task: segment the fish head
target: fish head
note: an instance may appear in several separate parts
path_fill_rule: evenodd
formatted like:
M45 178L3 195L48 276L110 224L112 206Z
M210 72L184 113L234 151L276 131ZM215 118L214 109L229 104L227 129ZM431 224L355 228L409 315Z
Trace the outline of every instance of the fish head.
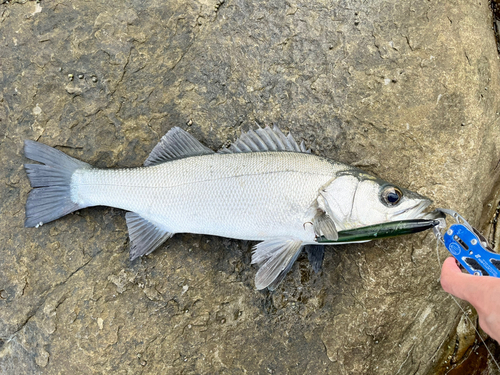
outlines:
M415 192L402 188L371 175L358 171L347 171L338 176L322 191L329 207L329 213L339 227L339 230L343 230L394 221L424 218L428 214L422 212L432 204L431 200Z

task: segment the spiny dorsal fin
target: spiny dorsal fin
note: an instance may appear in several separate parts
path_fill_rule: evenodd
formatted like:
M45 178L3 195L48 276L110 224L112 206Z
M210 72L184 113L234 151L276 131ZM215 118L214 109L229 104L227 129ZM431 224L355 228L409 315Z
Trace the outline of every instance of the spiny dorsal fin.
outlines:
M162 230L149 221L145 219L138 214L133 212L128 212L125 214L131 244L130 251L130 259L131 261L139 257L150 254L152 252L165 241L173 235L172 233Z
M272 130L268 125L264 128L258 127L255 131L250 129L247 133L242 133L240 137L228 148L224 148L219 151L219 153L240 153L255 152L278 151L285 151L311 153L310 149L306 149L304 141L303 140L299 146L290 132L287 137L282 133L280 129L275 125Z
M164 162L187 157L214 153L214 151L203 145L190 134L178 127L174 127L166 133L152 151L144 163L144 166L156 165Z
M267 287L270 290L274 290L284 278L289 271L299 255L302 248L303 241L285 238L277 238L264 241L258 244L254 247L254 251L252 255L252 264L256 264L260 267L255 276L255 284L257 289L260 290Z

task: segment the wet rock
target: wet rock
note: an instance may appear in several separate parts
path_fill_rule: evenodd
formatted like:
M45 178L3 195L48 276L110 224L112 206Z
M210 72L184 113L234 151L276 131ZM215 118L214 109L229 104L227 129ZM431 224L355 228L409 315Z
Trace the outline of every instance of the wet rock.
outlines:
M461 312L440 288L435 243L430 233L328 249L322 272L315 274L303 255L275 293L254 291L250 243L205 236L177 235L147 258L130 263L124 212L109 208L86 209L36 229L23 229L24 207L29 186L23 170L22 139L37 139L99 167L139 167L162 135L174 125L182 126L215 150L255 123L276 123L306 141L315 153L351 163L434 199L437 206L456 209L476 225L499 174L498 59L488 2L368 2L269 2L197 0L111 3L106 1L0 2L0 49L3 53L0 74L0 196L0 369L6 373L118 373L147 371L151 373L373 373L428 374L455 352L455 331ZM438 252L443 261L447 251L441 247Z

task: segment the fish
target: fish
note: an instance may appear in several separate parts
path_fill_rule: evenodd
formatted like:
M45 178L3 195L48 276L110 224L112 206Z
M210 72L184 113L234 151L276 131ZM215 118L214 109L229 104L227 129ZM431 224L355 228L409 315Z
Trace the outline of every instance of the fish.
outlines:
M242 134L236 141L216 152L202 144L188 132L178 127L171 128L153 149L142 167L121 169L99 169L42 143L25 139L24 152L26 157L42 164L24 164L32 189L27 196L25 227L38 227L75 211L94 206L107 206L126 210L125 218L130 240L130 261L149 254L177 233L203 234L250 241L260 241L253 248L251 263L258 266L255 276L255 289L275 290L305 248L314 270L320 270L324 254L324 245L317 245L320 238L332 245L340 237L338 232L383 223L425 218L425 210L433 203L430 199L386 181L352 166L313 154L303 141L298 144L290 132L287 136L277 127L258 127Z

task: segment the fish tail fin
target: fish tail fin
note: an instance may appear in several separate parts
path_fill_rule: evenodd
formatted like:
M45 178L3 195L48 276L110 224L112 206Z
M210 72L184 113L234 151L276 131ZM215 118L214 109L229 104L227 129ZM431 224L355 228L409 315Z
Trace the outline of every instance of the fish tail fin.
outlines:
M25 227L37 227L43 224L57 219L74 211L85 207L71 200L71 178L75 170L84 168L87 169L92 167L88 164L73 158L54 148L38 142L27 140L24 143L24 153L27 158L37 161L44 164L25 164L24 166L31 185L34 189L30 191L27 199Z

